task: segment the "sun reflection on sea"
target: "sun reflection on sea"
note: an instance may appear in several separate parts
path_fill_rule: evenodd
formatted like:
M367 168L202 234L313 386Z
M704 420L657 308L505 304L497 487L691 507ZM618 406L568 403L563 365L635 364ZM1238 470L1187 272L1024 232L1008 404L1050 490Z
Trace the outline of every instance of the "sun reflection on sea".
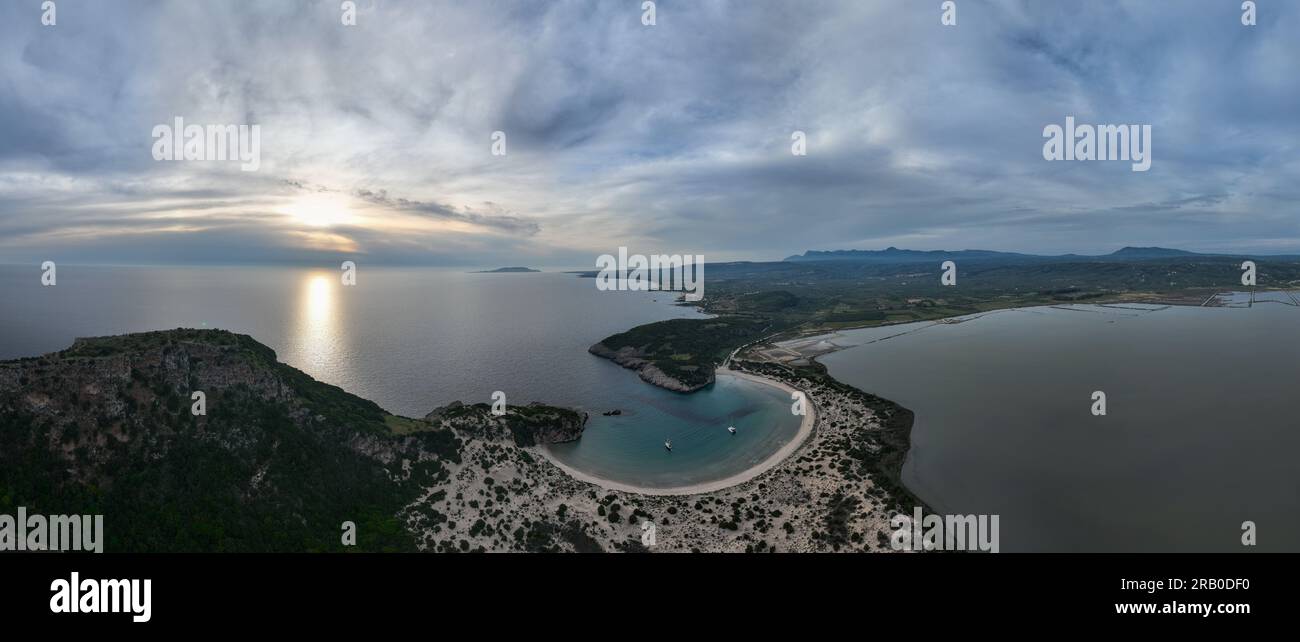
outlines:
M341 287L337 277L322 273L310 273L302 278L298 296L296 332L292 342L296 353L291 360L309 374L318 379L331 382L338 381L342 373L338 371L339 364L345 361L341 351L345 348L339 321L340 312L337 299L337 289Z

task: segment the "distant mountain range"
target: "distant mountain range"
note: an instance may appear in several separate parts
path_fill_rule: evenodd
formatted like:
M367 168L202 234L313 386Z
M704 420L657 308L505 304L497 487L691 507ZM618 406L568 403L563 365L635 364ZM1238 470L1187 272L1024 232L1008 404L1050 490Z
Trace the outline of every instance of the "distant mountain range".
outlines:
M1139 260L1198 256L1203 257L1228 256L1215 254L1205 254L1176 249L1156 247L1126 247L1106 255L1080 255L1076 254L1054 255L1040 255L982 250L970 250L948 251L936 250L924 251L900 249L892 246L882 250L840 250L826 251L810 250L801 255L796 255L785 258L786 262L819 261L849 261L861 263L916 263L946 260L1056 260L1066 259L1083 260Z
M502 267L491 270L486 270L475 272L478 273L527 273L540 272L540 270L526 267Z
M1158 258L1188 256L1223 256L1218 254L1204 254L1184 250L1156 247L1133 247L1129 246L1116 251L1103 257L1118 258Z

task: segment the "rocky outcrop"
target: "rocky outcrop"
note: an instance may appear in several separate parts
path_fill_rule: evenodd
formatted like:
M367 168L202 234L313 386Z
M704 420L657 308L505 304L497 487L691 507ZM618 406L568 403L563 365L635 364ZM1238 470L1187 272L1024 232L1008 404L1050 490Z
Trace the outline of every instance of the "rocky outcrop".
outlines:
M443 417L454 416L465 406L461 401L451 401L448 405L436 408L426 415L424 419L431 422L437 421Z
M597 356L608 359L626 368L637 370L649 363L644 352L631 346L624 346L617 350L612 349L599 341L588 348L588 352Z
M682 381L665 373L653 364L647 364L638 370L638 374L641 379L656 386L683 393L690 393L708 386L714 382L715 378L712 371L708 372L705 380L700 383L692 385Z
M564 408L549 406L536 402L521 406L506 406L504 414L494 416L488 403L465 405L458 401L431 411L424 419L433 427L451 429L476 439L491 441L511 439L516 446L523 447L574 441L581 437L588 419L587 414Z
M647 358L647 354L640 349L630 346L624 346L616 350L611 348L601 341L589 347L588 352L597 356L608 359L625 368L637 371L640 378L648 383L676 392L689 393L699 390L713 383L715 379L713 370L709 368L700 382L688 383L666 373Z
M517 446L528 446L538 444L550 444L576 441L581 437L588 419L587 413L580 413L566 409L546 406L539 404L530 404L523 413L517 409L513 417L517 418L511 429Z

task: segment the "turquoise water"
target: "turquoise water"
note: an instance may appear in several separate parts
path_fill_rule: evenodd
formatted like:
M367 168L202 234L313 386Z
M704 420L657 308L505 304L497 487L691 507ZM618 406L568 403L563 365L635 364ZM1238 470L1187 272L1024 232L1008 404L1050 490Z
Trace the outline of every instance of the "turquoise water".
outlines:
M563 463L598 477L641 487L660 488L687 485L725 478L759 464L797 435L801 418L790 413L790 395L772 386L760 385L732 376L720 374L714 385L688 396L667 397L656 393L635 393L628 399L636 402L620 416L597 416L580 441L552 446L549 451ZM664 446L665 439L670 439L673 446L671 453ZM738 430L733 434L726 429L733 425Z
M470 274L449 270L368 268L362 260L356 286L342 287L337 270L233 267L89 267L60 264L56 287L41 287L38 266L0 266L0 360L66 349L76 337L187 327L219 328L247 334L276 350L279 358L316 378L372 400L393 413L417 417L452 401L490 403L493 391L504 391L509 405L535 401L578 408L592 415L587 429L578 444L558 448L555 455L581 471L628 484L683 485L728 477L763 459L797 432L798 418L789 414L789 400L772 387L732 378L687 396L643 383L634 372L587 353L588 346L605 337L655 320L699 316L693 308L674 305L670 294L596 290L594 280L561 273ZM675 442L670 458L662 446L666 436ZM605 418L601 413L618 408L625 415ZM734 437L725 430L731 424L739 429Z

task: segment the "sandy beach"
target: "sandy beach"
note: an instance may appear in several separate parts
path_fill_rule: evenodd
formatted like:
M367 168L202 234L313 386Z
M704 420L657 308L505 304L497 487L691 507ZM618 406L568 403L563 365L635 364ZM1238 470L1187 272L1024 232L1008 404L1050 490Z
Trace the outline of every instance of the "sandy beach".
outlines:
M812 433L816 421L817 409L809 395L805 413L796 436L762 462L740 473L718 480L685 486L660 488L635 486L605 479L577 470L557 460L544 445L534 449L554 465L573 478L611 490L647 495L691 495L718 491L749 481L778 465L802 446ZM717 369L716 375L731 376L778 388L789 395L797 390L782 382L724 368Z

